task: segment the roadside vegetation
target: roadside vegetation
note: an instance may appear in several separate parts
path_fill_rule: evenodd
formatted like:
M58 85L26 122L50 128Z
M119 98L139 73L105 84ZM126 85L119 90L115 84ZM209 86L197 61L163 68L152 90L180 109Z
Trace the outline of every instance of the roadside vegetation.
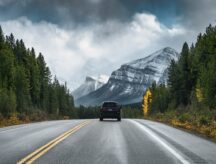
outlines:
M206 29L206 33L198 35L196 43L191 45L189 49L187 42L183 45L180 58L178 62L172 61L169 68L168 75L168 84L163 84L157 85L154 82L151 87L145 92L143 99L143 107L144 117L168 123L172 125L195 131L200 133L211 137L216 139L216 27L209 25Z

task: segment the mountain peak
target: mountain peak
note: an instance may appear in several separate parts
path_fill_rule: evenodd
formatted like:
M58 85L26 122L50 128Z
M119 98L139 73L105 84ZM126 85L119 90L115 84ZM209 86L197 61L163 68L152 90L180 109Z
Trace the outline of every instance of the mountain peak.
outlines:
M85 82L93 82L97 80L95 78L90 76L86 76Z
M166 47L149 55L143 58L135 60L131 62L124 64L118 69L112 72L111 76L108 82L100 88L76 100L75 104L78 105L82 104L87 106L90 105L95 105L99 104L103 101L110 100L117 101L123 104L127 104L141 102L143 94L148 87L155 81L158 83L166 83L167 79L167 70L172 59L178 60L179 54L173 49L169 47Z
M174 51L176 50L170 47L166 47L162 49L165 51Z
M135 60L131 62L124 64L123 66L125 65L140 69L145 69L151 63L153 65L161 66L160 64L164 65L168 65L170 61L170 59L178 60L179 56L179 53L175 50L169 47L165 47L165 48L159 50L143 58Z
M166 47L162 49L163 51L168 53L175 54L179 56L179 53L174 49L170 47Z
M76 99L85 95L98 89L107 83L107 82L109 78L107 75L99 75L98 77L90 76L86 76L85 82L82 84L76 89L72 92L73 95L75 99Z

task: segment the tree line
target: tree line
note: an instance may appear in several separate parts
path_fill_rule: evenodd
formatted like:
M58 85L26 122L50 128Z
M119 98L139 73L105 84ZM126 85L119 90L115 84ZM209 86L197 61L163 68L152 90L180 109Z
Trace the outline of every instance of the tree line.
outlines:
M35 112L41 112L48 115L59 116L69 116L73 115L74 109L74 104L73 97L70 93L67 87L66 82L64 85L60 84L56 76L53 79L50 70L46 63L42 54L36 54L34 48L28 49L25 45L22 39L20 40L14 38L13 33L8 36L5 36L0 25L0 115L4 117L10 117L10 115L16 113L29 115Z
M167 84L162 84L158 85L154 82L144 95L143 107L145 108L148 107L148 114L157 113L159 112L162 113L166 112L167 110L171 110L183 107L184 108L189 106L192 107L199 108L211 110L216 110L216 26L209 25L206 29L205 33L203 34L200 33L197 38L196 43L190 46L185 42L183 45L180 58L177 62L172 60L168 69L168 80ZM151 92L151 96L149 96L149 92Z
M99 118L99 112L101 107L100 106L90 107L92 106L86 107L81 105L81 106L78 107L80 108L76 108L75 113L75 118L87 119L90 118ZM143 117L143 113L142 112L140 103L137 104L125 105L122 106L121 112L121 116L124 118L141 118Z

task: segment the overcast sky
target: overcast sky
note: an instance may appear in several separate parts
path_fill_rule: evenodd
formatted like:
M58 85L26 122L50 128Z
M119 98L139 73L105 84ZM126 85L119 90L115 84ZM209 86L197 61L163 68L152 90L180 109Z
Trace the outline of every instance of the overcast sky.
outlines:
M58 79L62 82L66 81L72 90L82 83L87 75L96 76L100 74L105 74L110 75L112 71L118 68L123 64L132 60L144 57L149 54L164 47L168 46L180 51L182 44L186 41L190 44L195 41L198 33L205 31L205 27L211 24L215 25L216 15L216 0L0 0L0 23L6 35L13 33L16 38L23 39L27 47L34 47L37 53L42 52L48 65L51 69L53 75L57 75Z

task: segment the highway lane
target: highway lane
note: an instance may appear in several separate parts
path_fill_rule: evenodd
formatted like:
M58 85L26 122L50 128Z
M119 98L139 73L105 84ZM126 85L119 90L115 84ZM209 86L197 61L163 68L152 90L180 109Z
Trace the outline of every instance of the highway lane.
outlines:
M216 145L215 143L186 132L160 123L140 119L134 120L128 119L124 119L120 122L113 120L107 120L100 122L97 120L92 120L81 127L79 126L86 120L77 120L51 121L4 128L0 128L0 163L16 163L50 141L65 133L64 138L58 140L58 142L45 151L35 159L34 163L52 163L98 164L102 163L125 164L141 164L145 163L150 164L165 163L163 164L188 163L216 163ZM77 130L73 130L78 126Z
M71 121L66 120L62 121L50 121L35 123L23 125L13 126L5 128L0 128L0 164L10 164L18 162L20 159L32 152L39 147L43 146L45 144L51 140L57 137L64 132L68 130L72 127L82 122L82 120L75 120Z

